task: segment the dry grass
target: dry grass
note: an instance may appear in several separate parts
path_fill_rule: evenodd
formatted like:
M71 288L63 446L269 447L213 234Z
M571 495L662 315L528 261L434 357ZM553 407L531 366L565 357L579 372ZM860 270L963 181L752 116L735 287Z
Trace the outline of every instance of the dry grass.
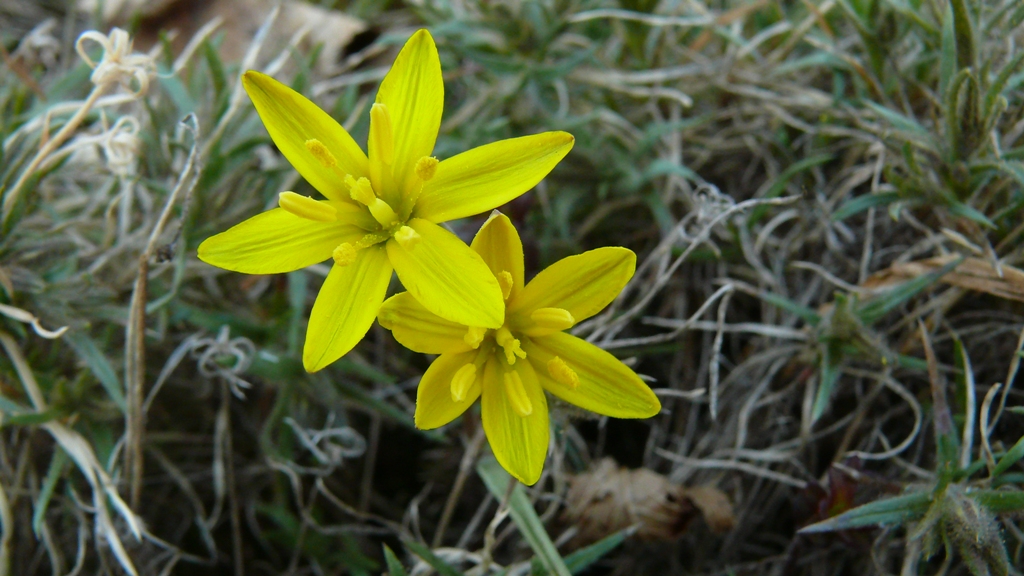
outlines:
M999 464L1024 433L1022 393L1014 386L1024 338L1022 212L1024 193L1023 11L1016 2L827 0L798 3L539 0L516 2L413 0L387 7L360 1L340 8L367 21L379 36L362 36L346 59L326 73L297 35L274 47L264 34L280 24L271 13L239 62L220 60L221 29L208 26L173 51L169 40L118 70L99 89L73 48L79 31L108 28L61 6L11 1L0 5L0 134L4 219L0 233L0 411L0 573L217 574L376 574L386 570L381 543L395 550L411 575L433 571L421 545L466 574L530 572L533 553L473 470L487 450L474 412L439 432L416 432L411 419L416 383L429 363L375 328L353 353L320 374L303 373L299 358L306 316L326 267L267 278L225 273L196 260L200 240L266 208L280 190L308 188L273 148L237 81L240 69L261 68L310 95L364 142L374 87L409 32L428 25L438 42L446 77L446 110L436 155L443 157L503 137L561 128L576 135L574 152L538 188L505 208L523 235L529 274L568 254L603 245L627 245L640 257L637 275L614 305L576 330L646 375L665 406L662 414L644 423L594 419L557 405L552 448L542 480L528 493L563 557L579 544L576 528L561 515L569 484L605 456L689 486L713 485L732 500L736 522L722 535L695 521L679 538L627 541L588 569L588 574L718 574L1011 573L1024 563L1020 463ZM932 503L899 525L799 535L797 529L885 496L927 494ZM466 239L476 230L479 219L452 225ZM971 496L998 488L1007 505Z

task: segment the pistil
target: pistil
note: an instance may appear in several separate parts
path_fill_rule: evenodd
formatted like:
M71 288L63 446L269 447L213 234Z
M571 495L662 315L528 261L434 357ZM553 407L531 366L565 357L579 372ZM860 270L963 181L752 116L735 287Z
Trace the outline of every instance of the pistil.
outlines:
M398 217L389 205L383 200L377 197L369 180L364 177L357 179L350 175L345 175L345 183L350 187L350 194L353 199L367 207L374 218L382 227L389 228L398 222Z
M495 332L495 340L503 349L508 364L513 365L516 360L516 356L524 360L527 356L520 346L520 341L513 336L507 327L503 326Z

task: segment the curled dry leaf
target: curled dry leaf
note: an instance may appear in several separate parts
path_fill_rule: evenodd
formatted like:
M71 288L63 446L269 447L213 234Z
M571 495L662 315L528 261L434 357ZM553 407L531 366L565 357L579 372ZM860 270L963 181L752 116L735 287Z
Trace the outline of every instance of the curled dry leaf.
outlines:
M715 487L705 486L690 488L672 483L666 477L648 469L629 469L619 466L612 458L604 458L590 471L571 477L563 519L575 525L578 531L577 540L580 545L596 541L622 529L636 525L639 538L650 540L672 540L685 532L699 513L711 529L718 533L730 530L736 522L732 506L727 495Z
M997 269L991 261L974 257L968 257L952 271L941 278L941 282L962 288L986 293L1009 300L1024 301L1024 271L1008 265L1002 265ZM916 261L896 264L869 277L863 284L863 288L874 289L887 288L935 271L960 257L952 254Z

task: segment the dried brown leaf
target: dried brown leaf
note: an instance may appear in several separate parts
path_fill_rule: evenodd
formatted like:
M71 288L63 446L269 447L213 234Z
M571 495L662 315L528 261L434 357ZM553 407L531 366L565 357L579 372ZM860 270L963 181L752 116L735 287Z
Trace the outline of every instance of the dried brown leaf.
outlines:
M1002 265L997 269L989 260L968 256L961 264L941 278L940 282L970 290L984 292L1001 298L1024 302L1024 271L1008 265ZM871 276L861 286L865 288L872 289L885 288L903 283L914 278L936 271L960 256L954 255L947 255L916 261L896 264Z

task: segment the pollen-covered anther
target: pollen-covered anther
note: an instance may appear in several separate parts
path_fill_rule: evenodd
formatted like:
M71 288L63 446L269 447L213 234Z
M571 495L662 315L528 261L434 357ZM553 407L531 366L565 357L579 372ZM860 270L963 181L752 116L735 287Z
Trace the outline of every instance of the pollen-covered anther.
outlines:
M529 416L533 410L532 404L526 392L525 387L518 372L513 369L504 373L503 380L506 396L514 412L521 417Z
M342 266L347 266L355 261L358 250L350 243L346 242L337 246L334 250L332 254L335 264Z
M507 327L503 326L496 331L495 336L495 340L503 349L507 362L511 365L515 363L517 357L524 359L528 356L521 348L519 339L515 339Z
M386 202L376 196L369 180L365 177L355 178L350 174L345 176L344 182L350 188L350 195L352 199L366 206L376 221L384 227L389 227L398 221L398 216Z
M495 275L501 290L504 300L508 300L513 286L513 276L507 271L504 270Z
M371 136L374 142L374 152L379 153L379 159L386 165L392 165L394 160L394 140L392 123L390 115L386 105L382 103L374 103L371 108L371 120L370 124Z
M416 230L408 226L403 226L393 235L396 240L404 249L409 250L413 249L417 245L418 245L422 238Z
M461 367L454 375L450 387L451 397L454 402L463 402L467 396L468 392L474 383L477 375L477 369L474 364L470 363Z
M547 362L547 369L549 374L555 381L574 389L578 388L580 381L578 375L564 360L557 356L555 356Z
M550 330L559 331L565 330L575 325L575 320L571 313L565 309L549 307L550 308L540 308L531 312L531 319L534 323L538 327Z
M482 327L469 326L463 340L474 349L477 349L484 339L487 329Z
M337 159L323 143L316 139L309 139L305 141L305 145L308 151L326 168L334 168L337 164Z
M315 200L309 197L294 193L294 192L287 191L279 193L279 206L285 210L292 214L308 220L327 222L334 222L337 218L337 210L328 203Z
M420 158L415 165L415 173L420 180L425 182L431 180L435 175L439 161L434 157L425 156Z

